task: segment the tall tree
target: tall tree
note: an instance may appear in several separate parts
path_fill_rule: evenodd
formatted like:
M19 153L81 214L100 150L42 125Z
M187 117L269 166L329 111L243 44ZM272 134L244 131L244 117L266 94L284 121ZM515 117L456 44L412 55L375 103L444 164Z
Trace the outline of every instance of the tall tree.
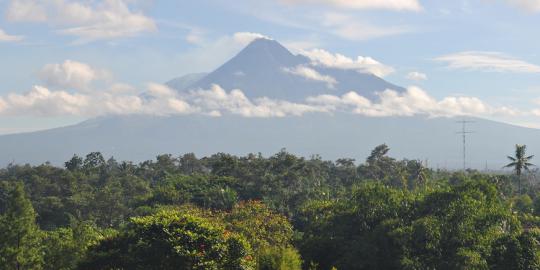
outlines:
M42 269L43 259L43 255L41 245L40 233L35 220L36 215L30 201L26 196L22 182L18 183L10 192L8 197L6 211L0 218L0 269L14 269L19 270L28 269L37 270Z
M528 171L530 166L534 166L533 164L529 162L534 156L535 155L527 156L526 155L526 145L521 145L517 144L515 150L515 155L514 157L510 156L506 157L512 162L505 166L505 168L513 168L518 178L519 192L521 195L521 175L523 171Z

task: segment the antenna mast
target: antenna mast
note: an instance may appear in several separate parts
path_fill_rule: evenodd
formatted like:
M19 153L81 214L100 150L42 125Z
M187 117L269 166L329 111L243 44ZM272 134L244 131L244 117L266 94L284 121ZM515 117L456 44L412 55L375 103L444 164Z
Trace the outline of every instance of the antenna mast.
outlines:
M457 134L462 135L463 151L463 169L465 172L467 168L466 159L466 142L467 134L475 133L472 131L467 130L467 124L472 123L474 123L474 121L468 121L464 119L465 120L458 121L456 122L462 125L462 130L458 132L457 133Z

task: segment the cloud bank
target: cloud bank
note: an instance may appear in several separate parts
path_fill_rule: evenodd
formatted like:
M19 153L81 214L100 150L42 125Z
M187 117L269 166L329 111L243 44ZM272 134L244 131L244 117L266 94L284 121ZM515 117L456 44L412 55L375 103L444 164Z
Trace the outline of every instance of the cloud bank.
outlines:
M323 95L309 97L302 103L298 103L264 97L253 99L247 98L243 91L238 89L227 91L216 84L209 89L198 89L182 95L164 85L151 83L143 94L117 93L110 91L100 91L93 93L72 93L65 91L53 91L41 86L36 86L24 94L11 94L0 98L0 115L20 116L25 115L46 117L65 116L74 116L93 117L107 115L126 115L137 114L166 116L173 115L199 114L217 117L228 114L254 118L300 116L310 113L350 113L370 117L410 116L421 115L432 117L447 117L467 115L483 117L536 115L537 111L526 112L506 107L494 107L474 97L447 97L437 100L418 87L410 87L402 93L390 89L377 93L378 100L372 101L353 91L341 96Z

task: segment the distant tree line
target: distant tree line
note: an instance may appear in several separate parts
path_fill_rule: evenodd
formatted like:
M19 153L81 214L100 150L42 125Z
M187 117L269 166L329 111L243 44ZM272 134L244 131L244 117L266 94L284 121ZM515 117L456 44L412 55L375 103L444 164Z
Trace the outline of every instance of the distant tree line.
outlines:
M296 156L283 150L270 157L254 154L238 156L222 153L202 158L189 154L179 156L165 155L137 164L105 157L97 151L84 157L74 156L61 168L50 165L10 165L0 170L0 269L259 269L263 270L292 269L540 269L540 187L537 183L523 180L529 172L523 166L518 174L488 174L475 171L457 172L429 169L419 160L397 160L389 156L389 146L381 145L375 148L365 162L358 164L352 159L324 160L317 156L306 158ZM513 161L530 167L530 157L522 148Z

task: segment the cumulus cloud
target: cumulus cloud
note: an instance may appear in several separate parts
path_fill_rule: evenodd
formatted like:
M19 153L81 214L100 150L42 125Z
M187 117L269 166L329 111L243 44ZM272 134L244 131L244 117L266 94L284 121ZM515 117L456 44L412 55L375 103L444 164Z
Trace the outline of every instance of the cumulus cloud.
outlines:
M418 11L422 10L422 7L418 0L281 0L281 2L289 4L320 4L342 8L365 9L380 9L395 10L402 11L400 10L411 11Z
M466 51L442 56L435 58L436 61L447 63L448 67L452 69L457 69L474 70L490 72L502 72L525 73L540 73L540 66L518 59L511 57L499 52Z
M43 67L39 74L41 79L49 86L72 89L78 89L80 90L87 89L92 82L101 79L105 79L109 77L108 71L96 69L87 64L71 60L67 60L59 64L48 64Z
M23 37L21 36L10 35L5 32L4 30L0 29L0 42L15 42L23 40Z
M303 51L301 54L311 59L313 65L320 66L343 69L349 69L356 70L363 73L370 73L380 77L384 77L394 72L394 69L381 63L370 57L359 56L355 59L353 59L338 53L334 54L331 53L322 49L316 49L309 51Z
M428 79L426 74L418 72L414 71L416 72L409 72L406 77L407 79L415 81L419 81L426 80Z
M57 33L78 37L77 42L82 43L98 40L119 38L136 36L144 32L155 31L156 25L154 21L140 12L131 11L128 5L129 1L123 0L105 0L97 2L80 2L65 0L11 0L7 10L7 18L12 21L21 22L47 22L52 25L61 27Z
M335 84L339 83L336 79L331 76L321 74L315 70L309 67L303 65L299 65L293 68L284 68L283 70L288 73L298 76L302 77L309 80L316 81L324 82L326 83L328 88L334 88Z

